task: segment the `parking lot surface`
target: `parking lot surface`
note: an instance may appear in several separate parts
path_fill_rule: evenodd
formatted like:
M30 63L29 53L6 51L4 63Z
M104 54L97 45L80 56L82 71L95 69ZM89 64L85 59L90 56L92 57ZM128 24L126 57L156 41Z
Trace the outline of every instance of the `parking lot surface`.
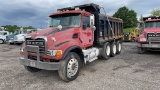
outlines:
M20 46L14 45L0 44L0 90L159 90L160 88L160 52L147 52L144 54L137 54L137 52L136 43L123 43L122 51L121 54L117 55L113 57L108 60L97 60L93 62L88 64L84 67L81 70L79 76L76 80L69 82L65 82L60 79L57 71L46 71L44 70L39 72L33 73L31 73L24 69L24 68L19 62L19 50Z

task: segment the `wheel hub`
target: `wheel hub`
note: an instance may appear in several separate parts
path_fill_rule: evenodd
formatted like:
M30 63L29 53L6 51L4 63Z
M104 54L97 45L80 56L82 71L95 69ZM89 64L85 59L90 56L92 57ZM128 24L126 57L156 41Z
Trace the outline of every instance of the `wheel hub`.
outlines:
M75 59L71 59L68 64L67 69L67 76L70 77L74 76L77 72L78 70L78 63L77 59L73 58Z

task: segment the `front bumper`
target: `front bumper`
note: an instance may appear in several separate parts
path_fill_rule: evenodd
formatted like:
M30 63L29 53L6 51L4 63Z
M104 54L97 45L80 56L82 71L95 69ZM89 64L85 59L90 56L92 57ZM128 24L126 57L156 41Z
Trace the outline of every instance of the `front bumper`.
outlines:
M40 69L49 70L58 70L59 68L59 66L60 62L49 62L41 61L40 57L39 48L38 46L28 46L30 45L26 46L26 47L24 51L25 54L24 57L20 57L20 63L23 65L32 67ZM31 53L29 52L34 52L35 56L36 54L36 59L32 60L28 58L28 55Z
M139 43L138 42L138 47L147 48L160 48L160 38L158 37L149 37L148 39L148 43L147 44Z
M23 43L23 41L14 41L14 43Z
M43 62L36 60L37 61L33 60L27 59L23 57L20 57L20 63L23 65L33 67L40 69L49 70L58 70L59 68L59 62Z
M151 43L147 44L142 44L138 43L138 47L147 48L160 48L160 44L152 44L154 43L150 44Z
M9 40L6 42L10 43L14 43L14 40Z

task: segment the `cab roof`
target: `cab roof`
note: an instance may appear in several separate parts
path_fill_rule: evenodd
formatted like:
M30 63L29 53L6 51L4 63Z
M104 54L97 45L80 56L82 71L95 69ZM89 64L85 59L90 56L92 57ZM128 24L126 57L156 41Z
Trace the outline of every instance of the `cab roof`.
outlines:
M79 5L71 7L61 8L63 9L57 9L57 11L61 11L66 10L64 11L69 10L75 10L75 8L78 8L82 10L84 9L86 11L92 13L96 12L100 13L100 6L96 4L92 3L89 4Z

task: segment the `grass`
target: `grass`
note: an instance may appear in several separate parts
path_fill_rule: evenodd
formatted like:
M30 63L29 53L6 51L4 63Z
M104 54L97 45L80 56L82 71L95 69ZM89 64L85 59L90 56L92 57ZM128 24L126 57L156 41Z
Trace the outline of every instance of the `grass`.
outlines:
M124 33L131 32L132 32L133 29L136 29L136 27L132 27L134 28L124 28L123 31ZM140 34L144 33L143 32L142 27L140 27L139 35Z

